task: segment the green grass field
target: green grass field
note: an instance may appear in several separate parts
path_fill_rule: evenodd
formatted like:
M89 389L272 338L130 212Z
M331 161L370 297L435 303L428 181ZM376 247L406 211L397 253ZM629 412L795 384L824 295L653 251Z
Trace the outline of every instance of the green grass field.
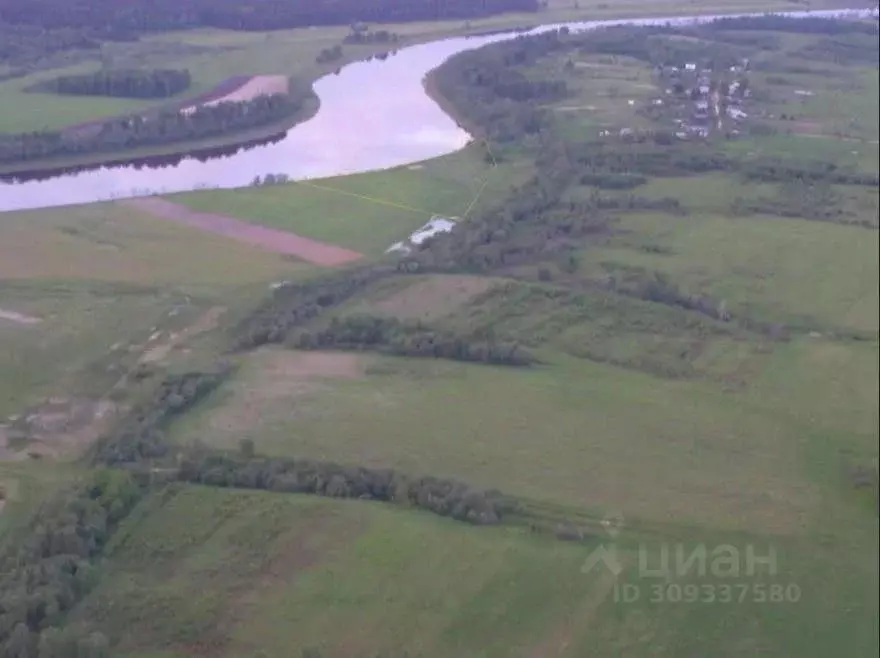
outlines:
M874 217L875 188L834 186L850 216L840 222L732 213L734 199L771 196L778 186L747 183L730 173L654 178L633 192L646 198L676 197L689 213L623 212L612 230L581 241L575 268L547 260L548 277L512 265L491 272L395 276L371 286L327 315L373 313L461 332L492 328L496 335L534 348L543 361L529 369L329 351L302 352L279 346L225 356L239 366L234 375L169 429L173 446L239 450L249 438L259 454L325 460L457 479L517 496L535 509L592 521L614 511L625 516L624 531L566 543L519 526L472 527L398 505L174 484L151 492L125 521L109 545L96 587L67 621L108 634L115 658L447 658L697 658L869 656L877 650L878 528L875 499L853 487L853 469L877 462L880 383L877 228L848 221ZM0 216L0 310L41 318L42 323L0 323L0 418L19 413L49 396L100 397L123 369L146 360L160 370L216 360L236 318L265 298L269 282L317 275L306 265L132 212L120 203ZM477 146L421 166L318 182L174 195L172 200L198 210L222 213L377 255L435 214L464 215L487 208L533 171L516 153L493 171ZM621 62L582 69L572 106L592 103L598 110L563 110L555 129L574 137L645 119L626 100L652 98L645 71ZM80 471L63 461L0 460L0 483L10 498L0 515L0 544L14 535L31 510ZM793 159L822 159L877 172L878 162L862 144L783 134L724 143L725 152L744 156L756 149ZM618 272L664 273L680 289L723 301L735 320L726 323L668 304L610 291L596 282ZM675 564L676 552L723 546L777 555L777 573L702 576ZM202 32L173 37L199 46L257 48L257 36ZM826 106L809 106L832 126L848 113L862 116L877 104L867 83L834 116ZM614 540L624 569L616 581L602 567L582 573L591 550ZM646 553L653 567L665 546L677 571L660 591L639 562ZM649 13L655 2L575 9L559 0L553 11ZM785 324L785 340L747 324ZM577 184L568 194L579 199L593 190ZM623 584L638 601L620 600Z
M101 395L120 375L111 366L120 359L131 358L126 350L134 344L143 345L157 326L176 332L213 306L233 307L255 294L264 294L268 282L308 272L308 266L235 242L138 214L130 209L112 203L42 211L5 213L0 221L0 310L34 319L24 323L0 316L0 418L16 413L46 397L81 388L80 395Z
M640 267L667 273L689 290L726 301L732 313L742 313L754 318L801 326L818 331L841 329L872 333L878 326L878 236L876 231L778 217L730 218L710 211L680 218L654 214L630 215L623 222L631 233L605 248L584 250L584 260L600 272L610 264ZM666 253L649 253L641 248L649 244L663 247ZM696 194L712 194L712 188L702 189L700 185L681 186L695 189Z
M309 650L325 657L420 656L609 656L678 658L718 647L713 655L732 658L759 646L779 655L820 655L834 649L861 656L873 639L834 610L837 605L870 605L870 591L863 579L877 579L876 563L863 560L864 551L872 549L871 537L859 532L845 546L802 540L754 540L745 535L695 533L683 538L682 546L753 545L761 556L772 546L777 552L777 570L740 582L732 603L657 603L655 585L635 566L640 551L656 560L663 543L656 539L621 543L617 553L626 568L618 582L638 589L639 602L616 601L613 578L602 568L582 573L591 547L540 539L510 529L473 529L406 510L355 502L338 502L272 494L175 487L157 494L140 506L115 537L109 551L111 561L100 584L71 620L105 631L114 640L119 658L184 658L191 655L290 657ZM672 581L677 587L723 593L724 580L683 577ZM761 587L769 592L797 591L789 600L760 603ZM817 587L834 593L834 598L817 596Z
M464 217L469 209L473 212L505 190L523 174L524 166L504 163L496 169L482 161L480 147L472 147L462 152L418 165L356 176L335 178L320 181L256 187L240 190L209 190L170 196L169 199L198 211L215 212L294 233L310 238L341 245L374 256L381 255L391 244L406 238L434 215Z
M354 503L341 503L267 494L246 494L190 488L167 491L153 499L120 531L110 552L114 564L98 589L80 611L80 617L119 637L119 656L128 658L154 656L185 657L197 646L215 656L291 656L311 647L329 656L371 656L381 650L397 653L408 647L416 655L449 656L471 655L508 656L551 634L559 620L588 597L595 577L574 577L584 559L580 547L530 539L512 531L476 531L411 512Z

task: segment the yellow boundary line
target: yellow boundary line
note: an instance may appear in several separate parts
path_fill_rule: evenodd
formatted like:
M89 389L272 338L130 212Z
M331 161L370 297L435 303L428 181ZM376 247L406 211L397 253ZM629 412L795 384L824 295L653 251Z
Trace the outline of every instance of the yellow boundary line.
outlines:
M343 195L350 196L375 203L417 213L430 215L439 214L379 198L330 187L320 185L306 181L294 181L297 185L302 185L325 191L337 193Z
M447 216L443 213L437 213L380 198L322 185L308 181L291 181L296 184L324 191L352 197L402 210L432 216ZM477 203L488 184L492 171L487 175L463 214L462 219L466 219ZM491 159L491 170L497 169L497 162L488 140L483 139L483 142Z

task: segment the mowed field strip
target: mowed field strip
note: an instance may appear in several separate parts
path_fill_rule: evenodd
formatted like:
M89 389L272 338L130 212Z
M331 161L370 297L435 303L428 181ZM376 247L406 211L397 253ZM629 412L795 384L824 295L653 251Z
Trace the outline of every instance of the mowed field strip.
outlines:
M195 212L185 207L160 198L144 197L119 202L157 217L197 228L271 251L295 256L314 264L325 266L337 266L360 259L363 255L354 251L302 237L295 234L252 224L219 214Z

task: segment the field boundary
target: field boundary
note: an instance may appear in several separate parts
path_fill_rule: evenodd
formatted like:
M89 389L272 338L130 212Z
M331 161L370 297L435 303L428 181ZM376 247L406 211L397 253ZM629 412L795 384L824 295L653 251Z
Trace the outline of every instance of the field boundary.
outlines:
M338 246L317 241L288 232L269 228L224 215L197 212L183 206L158 197L140 197L116 202L146 213L151 216L185 225L219 235L269 251L294 256L312 264L330 267L346 264L363 258L363 254Z

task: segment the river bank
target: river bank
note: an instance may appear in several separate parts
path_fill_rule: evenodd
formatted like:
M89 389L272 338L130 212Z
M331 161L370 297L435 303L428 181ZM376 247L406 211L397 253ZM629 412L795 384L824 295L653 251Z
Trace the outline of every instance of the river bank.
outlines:
M555 2L538 14L507 14L463 23L459 21L383 26L400 35L396 48L401 49L437 40L458 37L478 37L495 33L529 29L539 25L598 20L626 19L648 15L662 17L790 9L790 2L759 3L752 0L740 0L722 7L711 6L685 7L664 2L650 2L631 3L609 7L603 4L582 3L582 8ZM161 156L186 156L196 151L237 146L279 134L311 119L319 109L318 97L312 92L309 102L298 112L284 121L248 130L195 141L185 141L134 149L120 153L98 153L0 165L0 175L30 174L77 167L92 167L117 165L138 159ZM367 60L387 52L388 44L366 44L356 48L344 47L342 58L329 64L310 66L305 78L299 83L313 86L320 79L350 64ZM314 58L334 37L326 28L316 28L311 39ZM838 8L842 4L836 0L815 0L808 5L812 9ZM179 101L176 105L186 105L206 95L201 94L195 98ZM76 124L77 126L90 125L109 120L105 118ZM254 75L268 71L251 71ZM431 98L442 104L435 94ZM326 30L327 38L319 38Z
M0 211L59 206L146 195L167 194L209 188L231 189L250 185L257 176L282 174L291 180L307 180L380 170L411 164L454 152L474 139L460 118L450 117L448 104L435 92L430 73L458 53L521 35L517 29L487 36L440 39L405 47L385 57L354 62L316 81L312 90L321 103L311 117L289 129L280 141L212 159L194 159L187 150L179 163L155 167L142 163L123 162L119 165L61 175L52 179L0 184ZM594 22L554 23L528 31L534 33L566 25L575 30L587 30L607 25L663 23L672 16ZM838 16L847 9L819 12L786 12L791 16ZM722 15L679 16L678 21L705 20ZM229 135L230 145L243 142L240 135ZM248 137L255 139L266 136L250 133ZM68 168L75 169L75 162L67 162Z

